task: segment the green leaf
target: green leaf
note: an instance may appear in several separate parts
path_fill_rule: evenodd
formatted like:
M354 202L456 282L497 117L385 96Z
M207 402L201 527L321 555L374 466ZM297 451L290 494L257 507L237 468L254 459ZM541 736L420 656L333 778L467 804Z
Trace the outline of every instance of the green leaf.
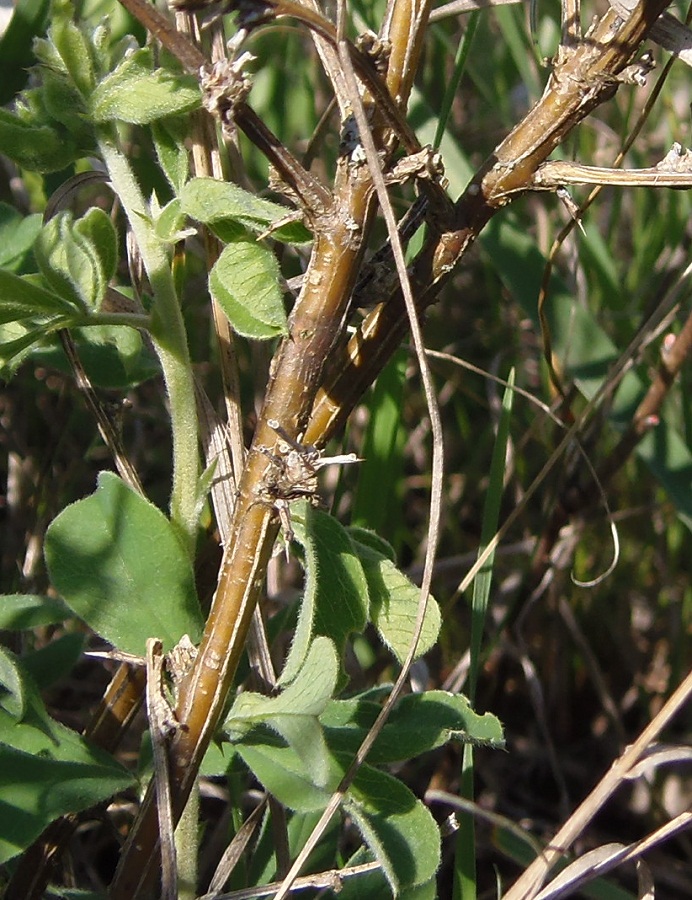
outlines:
M306 768L303 761L294 748L283 743L281 738L267 731L257 729L242 742L235 746L236 751L266 789L272 793L282 804L291 809L303 812L322 811L326 806L333 791L344 773L330 755L327 759L329 776L323 785L316 785L311 770Z
M323 787L329 774L328 753L318 718L335 692L338 673L338 660L333 643L326 637L317 637L312 644L304 664L294 680L277 697L270 697L250 692L243 692L236 700L224 724L224 729L235 743L256 724L263 723L279 733L294 750L312 775L313 783Z
M100 277L106 286L116 273L119 259L117 232L109 215L98 207L92 207L74 223L74 233L84 239L85 245L94 249L96 259L100 268Z
M79 312L81 307L67 299L36 284L32 276L20 276L4 269L0 269L0 324L40 317L72 316Z
M158 159L163 172L176 195L180 194L189 175L189 162L188 151L185 145L188 123L180 118L166 119L152 123L152 135Z
M0 629L13 630L24 630L47 625L60 623L71 616L71 612L61 599L51 597L34 595L15 594L0 596Z
M294 680L283 689L277 696L271 697L252 692L243 692L235 701L225 721L224 727L245 730L244 725L252 725L259 722L269 723L273 717L294 715L317 717L324 711L335 690L338 670L338 661L333 642L326 637L317 637L312 643L304 663Z
M234 184L207 177L192 178L179 193L183 211L191 217L204 224L211 225L228 220L233 220L256 232L263 232L271 225L283 219L293 211L278 204L259 198Z
M370 617L384 643L394 654L400 662L405 658L414 635L421 590L409 580L386 556L354 540L354 546L361 560L368 586L371 609ZM431 594L428 601L422 630L415 655L420 657L434 646L438 636L441 622L440 609Z
M86 636L81 633L67 633L37 650L23 655L21 661L23 669L30 677L39 690L47 689L63 678L68 676L82 655L86 642Z
M3 378L9 378L29 353L32 345L42 341L46 334L46 326L30 329L18 322L12 322L5 325L0 325L0 372Z
M45 111L49 123L57 127L62 126L72 138L77 146L84 150L94 145L94 137L93 128L88 119L87 112L83 97L68 76L45 68L42 72L42 86L36 90L37 98Z
M143 341L139 332L129 327L121 326L91 326L83 328L72 328L71 332L80 360L92 384L107 389L127 389L159 374L160 368L157 359ZM61 344L55 343L37 348L32 351L32 357L38 364L50 366L68 374L72 374L72 369Z
M71 20L64 10L62 15L54 12L52 25L49 32L49 38L52 42L62 61L63 65L71 80L81 95L88 98L94 87L95 79L91 55L91 44L80 28Z
M341 656L349 633L362 631L367 623L368 605L368 586L363 570L348 532L335 518L311 507L307 500L291 504L291 516L296 540L304 547L306 576L304 594L301 604L293 642L279 681L282 685L293 680L304 663L314 634L326 635L334 642Z
M343 877L343 885L339 891L339 900L359 900L365 896L370 900L391 900L395 895L398 900L437 900L438 896L437 885L437 879L433 878L424 884L402 889L394 894L383 872L378 869L353 877ZM348 868L354 866L374 861L374 856L365 847L361 847L359 851L342 870L348 873Z
M34 253L43 276L56 293L85 311L98 309L117 264L117 236L108 216L98 208L92 208L83 218L75 222L70 212L59 213L44 226L34 246Z
M195 643L201 635L202 618L195 594L194 577L190 562L169 521L156 507L130 489L113 473L101 472L95 494L67 507L49 526L45 540L45 557L52 581L67 603L92 629L122 651L144 656L146 638L159 637L169 651L186 632Z
M220 305L237 334L258 340L273 338L287 333L287 321L279 281L279 266L273 253L252 239L239 239L226 246L211 271L209 278L210 292Z
M188 218L182 213L179 198L174 198L161 209L155 217L154 222L154 226L156 235L162 242L169 243L174 243L182 239L195 232L185 227Z
M440 863L440 832L430 812L401 781L368 765L360 768L344 802L344 809L353 819L382 868L395 896L402 890L427 883L433 879Z
M135 124L148 124L165 117L179 115L199 107L202 98L196 77L176 73L160 68L152 71L152 53L148 48L141 48L128 55L111 74L107 75L98 85L91 96L91 114L94 122L117 120Z
M56 128L44 122L24 120L15 114L0 108L0 144L3 154L11 159L21 168L42 173L59 171L66 168L82 155L75 141L62 129Z
M6 269L15 272L21 267L41 229L41 216L37 214L23 216L6 203L0 202L0 269Z
M0 713L4 711L6 715L17 721L22 721L26 711L26 697L25 680L16 658L9 650L0 645Z
M428 691L423 693L407 695L398 701L368 756L368 761L373 764L385 764L413 758L423 753L443 746L451 741L502 748L504 744L502 728L496 717L489 713L482 715L475 713L464 696L441 691ZM381 709L381 704L363 698L353 698L346 700L332 700L320 717L330 749L335 753L354 753L375 721Z
M134 777L107 754L90 746L83 738L49 717L34 687L25 680L25 713L21 722L0 708L0 864L25 850L56 817L87 808L132 785Z
M375 532L366 528L352 525L347 528L348 533L355 542L364 546L384 556L392 562L396 562L396 554L391 544Z

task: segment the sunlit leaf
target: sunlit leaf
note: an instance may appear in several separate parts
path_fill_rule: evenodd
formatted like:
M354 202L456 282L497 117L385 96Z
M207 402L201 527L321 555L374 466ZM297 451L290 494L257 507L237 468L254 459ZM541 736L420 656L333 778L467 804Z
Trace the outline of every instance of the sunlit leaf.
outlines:
M287 333L287 319L283 304L282 293L279 283L279 267L274 254L253 239L239 239L227 245L213 267L209 277L210 290L228 318L233 328L238 334L258 340L270 339Z
M186 632L195 643L201 635L202 619L195 593L194 578L190 562L169 521L157 508L125 485L123 481L111 473L101 472L96 493L66 507L50 525L45 537L45 556L52 582L73 611L96 632L123 651L144 656L147 637L159 637L170 650Z

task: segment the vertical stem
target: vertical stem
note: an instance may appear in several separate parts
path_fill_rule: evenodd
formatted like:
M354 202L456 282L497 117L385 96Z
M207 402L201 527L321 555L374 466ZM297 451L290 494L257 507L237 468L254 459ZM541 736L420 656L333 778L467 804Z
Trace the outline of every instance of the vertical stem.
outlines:
M188 552L192 557L197 526L199 466L197 423L193 377L183 319L174 284L171 268L164 245L156 237L151 221L149 208L127 160L119 148L114 128L102 128L99 135L99 147L108 171L113 188L123 206L136 239L153 293L151 334L162 368L170 405L173 449L173 475L170 506L171 519Z

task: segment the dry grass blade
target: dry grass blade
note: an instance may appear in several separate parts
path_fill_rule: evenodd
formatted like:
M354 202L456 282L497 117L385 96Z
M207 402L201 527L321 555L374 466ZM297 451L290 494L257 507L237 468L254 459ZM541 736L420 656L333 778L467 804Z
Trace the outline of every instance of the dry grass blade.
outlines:
M219 862L209 885L209 890L207 896L215 897L222 892L223 888L241 857L260 823L267 806L268 799L265 795L248 817L234 836Z
M558 832L545 850L526 870L504 896L504 900L534 900L554 864L568 849L595 815L599 812L607 800L630 774L650 745L673 718L689 700L692 693L692 673L690 673L678 687L659 712L645 728L633 745L627 748L591 793L582 803Z
M451 1L435 8L430 12L429 22L436 22L452 16L460 15L476 11L482 9L487 9L503 5L514 4L523 2L523 0L451 0Z
M558 900L572 895L594 879L612 871L617 867L632 861L642 862L640 856L658 844L689 828L692 824L692 813L687 812L681 814L642 840L627 846L617 843L606 844L586 853L559 873L548 886L536 896L534 900ZM649 882L653 882L649 872Z
M303 890L326 890L338 893L345 881L378 871L380 867L378 863L368 863L357 866L345 867L302 877L296 878L293 884L292 893L300 894ZM207 893L197 898L197 900L255 900L272 895L281 887L279 881L264 885L225 893Z

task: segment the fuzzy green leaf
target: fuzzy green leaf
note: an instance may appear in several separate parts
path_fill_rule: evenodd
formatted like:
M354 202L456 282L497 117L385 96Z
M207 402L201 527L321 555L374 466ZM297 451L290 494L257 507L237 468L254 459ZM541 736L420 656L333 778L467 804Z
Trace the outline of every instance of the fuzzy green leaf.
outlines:
M71 609L95 631L121 650L144 656L146 638L159 637L170 650L186 632L195 643L201 634L202 618L195 594L194 577L190 562L169 521L156 507L130 489L113 473L101 472L96 493L65 508L50 525L45 538L45 557L52 581Z
M15 656L8 650L0 645L0 713L4 712L16 721L21 721L26 711L26 699L25 680Z
M333 643L325 637L317 637L312 644L304 664L294 681L275 697L269 697L250 692L243 692L236 700L224 724L224 729L235 743L257 723L263 723L281 735L304 763L306 770L312 773L313 783L320 787L325 785L329 772L327 749L318 717L334 694L338 673L338 660Z
M239 239L226 246L211 271L209 278L210 292L220 305L237 334L258 340L270 339L287 333L287 321L279 281L279 267L274 254L253 239Z
M440 747L451 741L502 748L504 744L502 728L497 718L489 713L482 715L475 713L464 696L441 691L428 691L423 693L407 695L398 701L367 758L372 764L385 764L413 758L423 753ZM328 744L333 752L355 752L380 712L382 704L358 697L345 700L332 700L319 718L326 731Z
M71 80L82 95L88 97L94 87L95 79L91 56L91 45L85 34L65 13L61 14L54 10L53 23L49 32L49 37L61 59L65 69L69 74Z
M91 115L95 122L118 120L134 124L148 124L160 119L192 111L200 105L201 97L197 79L189 75L179 74L160 68L152 71L152 58L150 49L143 48L133 52L122 61L115 70L100 82L91 96Z
M322 634L331 638L341 656L349 633L362 631L367 623L368 607L368 586L363 570L348 532L335 518L311 507L307 500L291 504L291 515L296 539L303 547L305 556L306 582L293 642L279 683L286 683L293 680L304 663L314 634Z
M87 110L83 98L68 76L49 70L42 70L42 86L35 91L36 97L45 111L51 124L64 127L79 148L84 149L94 146L93 129L87 115Z
M396 554L391 544L375 532L369 529L359 526L349 526L347 530L353 540L358 544L364 545L366 547L385 557L394 563L396 560Z
M292 746L284 744L281 738L268 731L263 733L258 731L235 747L236 751L266 789L288 808L303 812L322 811L327 804L332 793L344 773L330 755L324 760L328 768L328 776L321 785L316 785L313 771L306 767L304 762Z
M278 204L257 197L234 184L207 177L192 178L179 194L183 210L192 218L213 228L220 225L223 233L223 226L230 221L242 224L249 230L260 233L291 215L292 210ZM276 240L294 243L299 243L310 239L311 235L301 223L292 222L280 226L271 234Z
M35 328L27 328L22 323L15 321L4 325L0 324L0 372L3 378L9 378L28 355L33 345L42 341L46 334L46 326ZM69 320L65 319L65 324L69 325Z
M82 737L49 717L36 690L28 679L24 681L25 698L22 721L0 708L0 864L22 852L59 815L81 811L133 785L133 776L105 752L89 746Z
M185 139L187 132L187 122L178 118L166 119L152 123L152 135L159 163L166 178L177 195L182 191L189 174L189 160L188 151L185 145Z
M109 215L98 207L91 207L85 214L74 223L74 234L83 238L85 243L94 250L100 269L100 276L106 286L115 275L119 259L118 246L118 235Z
M80 304L37 285L33 277L21 276L0 268L0 323L4 324L26 319L76 315L80 310Z
M14 161L21 168L42 173L58 171L67 167L82 155L75 141L64 131L44 122L23 119L4 109L0 109L0 144L3 154Z
M46 625L61 623L71 616L71 612L61 599L52 597L33 595L14 594L0 596L0 629L13 630L24 630Z
M37 214L22 216L13 208L0 201L0 267L16 273L28 255L35 240L41 229L41 216Z
M429 882L434 876L440 863L440 835L438 827L429 811L401 781L365 764L360 769L344 801L344 809L351 815L369 847L382 867L395 896L402 890Z
M34 246L34 253L42 274L52 289L65 299L83 310L95 310L99 308L109 282L113 275L117 264L117 236L108 216L97 208L93 208L82 218L75 223L70 212L60 213L49 221L43 228Z
M360 558L367 581L371 606L371 619L383 641L401 662L405 658L414 635L421 590L409 580L387 557L368 546L354 541L355 548ZM431 594L428 599L423 626L416 652L417 657L421 656L434 646L438 636L441 622L439 607Z
M154 224L156 236L163 242L168 243L174 243L196 232L185 228L187 218L182 212L180 206L180 202L178 198L174 198L161 209L155 217Z

